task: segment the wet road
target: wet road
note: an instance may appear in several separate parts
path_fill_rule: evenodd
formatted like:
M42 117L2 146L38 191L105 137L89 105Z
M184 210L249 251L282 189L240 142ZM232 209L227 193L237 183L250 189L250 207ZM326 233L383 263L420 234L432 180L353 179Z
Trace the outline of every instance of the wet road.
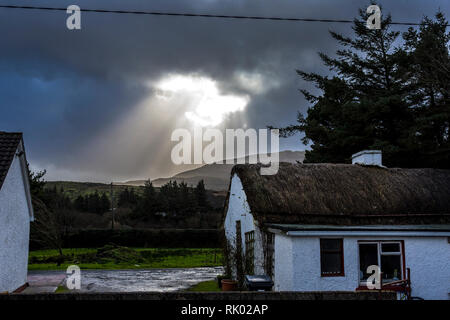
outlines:
M203 281L213 280L219 274L223 273L223 267L204 267L206 268L162 269L144 269L122 270L81 270L81 292L135 292L139 291L168 292L182 290ZM29 278L39 279L43 285L46 281L53 282L66 273L63 271L29 271Z

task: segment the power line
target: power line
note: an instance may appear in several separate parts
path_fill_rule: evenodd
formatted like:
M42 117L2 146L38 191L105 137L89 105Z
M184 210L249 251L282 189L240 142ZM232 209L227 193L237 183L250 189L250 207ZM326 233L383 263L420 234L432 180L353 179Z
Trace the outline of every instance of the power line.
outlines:
M139 11L119 10L97 9L82 9L81 7L80 11L83 12L104 13L123 14L149 15L162 16L189 17L207 18L228 19L255 20L285 21L298 22L309 22L332 23L353 23L353 20L327 19L301 18L276 17L260 16L225 15L211 14L184 13L151 11ZM62 11L66 12L67 8L53 7L22 6L11 5L0 5L0 8L13 9L35 10L58 11ZM395 25L418 26L422 23L403 22L391 22L388 24Z

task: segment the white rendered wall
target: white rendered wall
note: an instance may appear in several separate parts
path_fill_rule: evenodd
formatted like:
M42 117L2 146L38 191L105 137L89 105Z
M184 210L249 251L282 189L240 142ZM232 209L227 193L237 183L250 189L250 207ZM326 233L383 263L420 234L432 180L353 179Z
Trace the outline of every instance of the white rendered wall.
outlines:
M29 240L30 217L19 158L15 156L0 192L0 292L12 292L27 282L27 272Z
M274 291L294 291L298 290L293 285L294 269L298 267L293 265L292 243L293 244L292 238L284 235L277 234L275 235L274 252Z
M245 250L245 233L251 231L255 231L254 257L255 255L254 268L255 274L264 274L264 257L262 243L262 235L260 230L256 224L250 210L244 190L240 178L235 174L231 179L230 193L227 212L224 224L225 234L228 240L233 247L236 248L235 239L236 241L236 221L241 220L241 229L242 247L243 253Z
M320 258L320 237L289 237L277 234L275 240L275 291L354 291L359 285L359 257L358 240L404 240L405 248L405 265L411 269L412 295L421 297L425 299L449 299L450 285L450 245L446 237L398 237L394 238L378 237L344 237L344 266L345 276L339 277L321 277Z
M450 299L450 244L446 237L436 237L434 238L407 238L405 241L405 250L406 266L411 268L411 273L412 295L421 297L425 299L436 299L445 300Z

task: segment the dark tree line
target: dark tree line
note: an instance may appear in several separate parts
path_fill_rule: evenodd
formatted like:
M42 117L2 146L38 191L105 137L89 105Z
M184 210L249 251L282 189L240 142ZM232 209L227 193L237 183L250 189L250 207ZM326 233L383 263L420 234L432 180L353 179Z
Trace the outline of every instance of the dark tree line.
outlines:
M336 52L335 58L320 52L321 61L336 75L329 77L297 70L298 74L306 81L314 83L322 94L315 95L305 90L301 90L306 99L310 104L306 117L299 113L297 118L298 124L282 128L279 133L283 136L288 136L299 132L304 133L303 143L310 144L311 150L306 151L305 162L327 162L336 163L349 162L351 154L366 149L381 149L383 153L383 162L388 166L413 167L431 167L450 168L450 144L449 135L450 113L450 63L449 46L450 34L446 29L447 22L443 14L438 12L434 19L424 18L419 28L411 28L402 34L390 29L391 16L384 17L381 30L371 30L366 27L367 14L361 9L359 19L355 19L353 28L354 36L349 38L331 31L332 38L343 47Z
M118 207L132 207L136 205L139 197L135 192L134 189L128 190L130 189L126 188L121 192L119 193L118 200Z
M180 218L188 216L194 213L205 212L212 209L208 202L204 183L202 179L195 188L190 187L184 182L178 183L175 181L170 181L161 187L159 191L156 191L151 182L147 181L144 186L142 194L138 195L132 190L125 189L119 195L119 199L118 206L131 208L132 212L131 216L136 219L148 220L157 219L164 216L172 218L176 217Z
M110 210L110 201L106 193L101 194L97 191L90 194L81 195L72 201L63 188L47 187L44 178L46 171L29 173L30 188L34 211L34 221L31 225L30 239L33 245L44 248L52 248L57 249L62 257L62 250L64 241L70 233L75 231L86 222L85 218L92 220L98 219L101 224L105 222L103 213ZM123 219L121 222L128 223L130 218L137 223L146 222L158 222L162 216L168 217L163 221L169 226L183 226L197 227L201 225L215 225L215 215L210 213L216 213L208 202L204 183L201 180L195 188L189 187L184 183L169 182L157 192L149 180L143 188L126 188L117 194L117 207L125 209L116 211L116 215ZM98 218L94 215L84 214L84 212L97 213Z
M43 178L45 171L35 173L30 173L30 188L33 197L38 198L48 208L55 211L74 210L80 212L87 212L101 214L109 211L111 207L111 203L109 198L105 192L100 195L98 191L84 195L79 195L73 202L70 197L65 192L62 186L59 190L56 186L50 187L52 188L45 187L45 182Z
M101 214L109 211L111 207L110 200L105 192L100 195L96 190L95 192L90 194L84 195L80 195L75 199L73 203L73 207L78 211L83 212L87 212Z
M110 207L110 201L104 192L101 196L97 192L84 196L80 196L74 201L67 195L62 187L59 189L55 186L51 188L46 187L46 182L44 179L45 170L36 173L29 171L30 191L32 196L32 200L34 212L34 221L31 225L30 236L30 240L43 247L48 248L56 248L62 257L62 248L64 239L74 228L77 212L78 211L84 212L101 213L108 211Z
M64 195L64 190L57 190L56 187L52 189L45 188L46 181L43 178L46 173L46 170L34 173L29 171L30 190L32 198L32 202L34 211L34 221L31 225L30 232L30 240L39 244L45 247L58 249L61 258L63 254L62 249L64 236L68 233L73 220L73 216L70 209L72 205L70 199Z

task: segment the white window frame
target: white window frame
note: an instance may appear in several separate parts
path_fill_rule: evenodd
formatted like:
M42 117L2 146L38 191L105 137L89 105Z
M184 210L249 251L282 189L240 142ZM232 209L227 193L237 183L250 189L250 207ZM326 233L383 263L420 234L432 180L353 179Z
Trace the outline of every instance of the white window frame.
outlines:
M360 260L361 262L360 255L360 244L377 244L377 264L380 268L382 273L383 272L381 264L381 255L394 255L400 257L401 280L405 278L405 272L403 263L404 259L403 245L402 241L398 240L380 240L368 241L362 240L358 242L358 268L359 272L361 269ZM388 252L382 253L382 244L399 244L399 252ZM366 285L367 280L361 280L358 275L359 283ZM383 282L388 283L396 280L390 279L383 279Z
M247 257L249 251L251 251L251 255L250 259L252 264L252 274L254 274L255 270L255 230L252 230L244 233L245 241L245 256Z

